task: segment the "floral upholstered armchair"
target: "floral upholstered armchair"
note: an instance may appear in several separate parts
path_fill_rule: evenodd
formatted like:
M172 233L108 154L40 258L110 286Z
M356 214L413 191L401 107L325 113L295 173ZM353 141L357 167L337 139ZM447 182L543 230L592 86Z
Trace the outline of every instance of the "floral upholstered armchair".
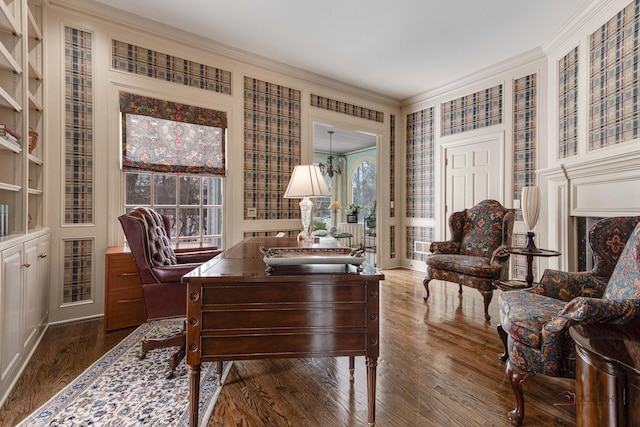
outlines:
M496 280L506 280L508 276L508 264L509 254L506 249L511 245L514 217L514 210L505 208L496 200L484 200L472 208L453 213L449 219L449 226L451 233L451 240L431 243L430 249L431 255L426 258L427 274L423 282L425 290L424 300L430 298L429 285L431 280L436 279L458 283L460 295L463 285L478 289L483 296L485 320L489 320L488 308L491 301Z
M497 329L506 350L500 357L506 364L506 371L516 398L516 408L508 414L512 424L520 425L524 416L524 401L522 383L529 377L538 373L551 376L575 378L575 345L568 332L569 327L575 324L596 323L626 323L639 321L640 312L640 217L615 217L601 220L592 227L589 233L589 241L594 257L594 268L587 272L564 272L546 269L538 285L531 290L523 290L503 292L500 297L500 324Z

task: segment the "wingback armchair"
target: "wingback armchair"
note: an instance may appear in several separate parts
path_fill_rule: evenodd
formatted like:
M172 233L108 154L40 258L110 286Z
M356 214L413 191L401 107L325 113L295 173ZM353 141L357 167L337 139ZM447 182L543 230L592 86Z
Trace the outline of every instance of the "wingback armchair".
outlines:
M589 243L594 256L594 268L587 272L565 272L549 269L545 270L538 285L531 290L522 290L503 292L500 297L500 324L497 329L506 350L500 357L506 364L506 371L516 398L516 408L508 414L513 425L520 425L525 413L522 385L527 378L538 373L551 376L575 378L575 344L568 333L569 327L575 324L596 323L616 323L621 324L638 321L640 310L640 217L614 217L598 221L589 231Z
M187 292L186 284L182 283L182 276L222 252L214 248L181 250L172 248L170 237L170 219L149 208L139 207L118 218L124 231L140 277L147 320L181 316L186 316ZM178 334L167 338L143 340L140 357L144 358L149 350L178 346L179 350L170 357L168 377L172 376L174 370L184 356L186 339L185 332L183 331Z
M431 280L436 279L458 283L460 295L463 285L477 289L483 295L485 320L491 320L488 311L496 281L508 279L508 264L509 254L506 249L511 245L514 220L514 210L505 208L496 200L484 200L472 208L453 213L449 219L451 240L431 243L430 249L431 255L426 258L427 273L423 283L425 289L424 300L430 297L429 285Z

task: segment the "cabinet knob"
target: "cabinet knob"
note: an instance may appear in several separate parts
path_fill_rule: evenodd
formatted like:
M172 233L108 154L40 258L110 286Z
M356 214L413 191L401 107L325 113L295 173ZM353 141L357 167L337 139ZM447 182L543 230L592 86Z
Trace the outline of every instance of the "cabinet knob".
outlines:
M40 253L39 258L46 258L48 255L46 252L41 254Z
M28 268L32 265L30 263L25 263L21 265L24 267Z

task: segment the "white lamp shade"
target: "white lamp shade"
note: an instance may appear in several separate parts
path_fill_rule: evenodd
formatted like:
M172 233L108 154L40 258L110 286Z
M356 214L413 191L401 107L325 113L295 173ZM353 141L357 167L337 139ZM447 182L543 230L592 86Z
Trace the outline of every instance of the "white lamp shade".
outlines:
M315 197L330 196L331 194L324 179L319 167L314 165L299 165L295 166L283 198L294 198Z
M526 186L522 188L521 201L521 207L524 221L528 231L532 231L538 222L540 209L540 192L538 186Z
M329 208L329 209L334 210L339 210L343 209L341 204L339 200L333 200L330 205Z

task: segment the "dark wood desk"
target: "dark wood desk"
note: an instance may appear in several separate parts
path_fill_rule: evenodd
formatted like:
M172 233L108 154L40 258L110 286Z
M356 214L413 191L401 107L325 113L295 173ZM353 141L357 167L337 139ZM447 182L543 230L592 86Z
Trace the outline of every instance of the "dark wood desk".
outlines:
M572 326L569 333L576 343L576 423L577 427L630 426L640 426L640 325L589 324Z
M266 266L259 248L299 246L295 239L261 237L244 240L185 276L183 280L188 283L186 358L190 376L190 426L197 426L200 372L201 362L265 359L348 356L352 365L354 356L365 356L367 369L368 407L368 424L375 427L376 370L379 353L379 281L385 279L382 274L365 262L363 272L358 274L355 267L343 265L313 265L279 266L271 273L265 273ZM323 239L319 245L336 245L335 241Z

